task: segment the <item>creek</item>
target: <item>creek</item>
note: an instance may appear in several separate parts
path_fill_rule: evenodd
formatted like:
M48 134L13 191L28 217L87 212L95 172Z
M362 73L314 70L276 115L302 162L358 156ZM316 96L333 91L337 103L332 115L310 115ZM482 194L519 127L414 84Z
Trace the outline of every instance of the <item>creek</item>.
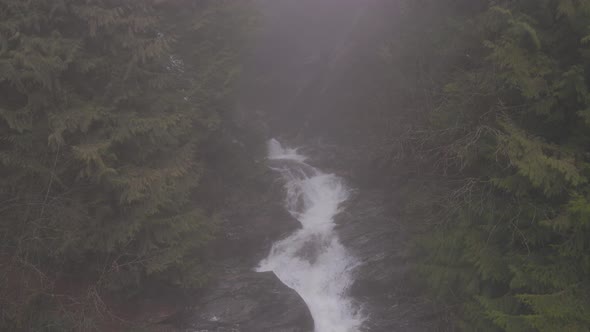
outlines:
M349 198L350 190L341 178L333 174L325 173L305 162L306 158L295 149L283 147L277 140L273 139L268 142L268 157L270 166L281 175L286 190L285 207L289 213L299 221L302 227L285 238L274 243L268 256L262 260L257 268L258 272L273 271L283 283L297 292L308 306L314 321L316 332L358 332L365 318L347 292L353 281L353 269L359 265L359 261L343 246L336 232L334 219L342 204Z

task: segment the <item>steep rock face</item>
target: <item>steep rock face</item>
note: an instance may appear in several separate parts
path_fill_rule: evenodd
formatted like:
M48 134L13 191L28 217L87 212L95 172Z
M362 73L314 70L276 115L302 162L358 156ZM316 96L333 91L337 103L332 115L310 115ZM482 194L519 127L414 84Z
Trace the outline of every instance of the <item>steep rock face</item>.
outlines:
M222 270L227 266L240 267L246 270L252 269L262 259L267 255L270 248L274 242L286 236L302 226L283 206L284 193L282 180L278 174L270 169L270 163L264 160L266 171L260 172L256 181L237 184L233 189L240 194L228 201L219 209L225 212L218 225L219 229L215 239L211 242L205 252L206 258L215 271L221 266Z
M227 263L232 265L237 264L245 268L252 268L267 254L272 244L277 240L287 235L301 227L300 223L285 210L281 203L273 201L261 202L261 209L258 213L252 214L238 214L230 217L221 224L222 231L209 251L217 263L215 265L223 264ZM280 201L283 193L277 192L275 200Z
M295 291L283 285L277 277L271 272L258 273L254 272L235 271L235 273L229 273L222 278L213 286L209 288L196 304L193 310L195 314L190 326L198 331L257 332L263 331L284 332L313 332L313 320L305 303Z
M429 303L417 296L415 280L413 275L407 230L395 219L387 208L387 199L381 190L359 190L345 205L343 211L337 218L338 230L343 244L353 252L361 263L355 274L355 279L350 291L352 296L361 303L369 317L366 324L367 331L397 331L433 331L429 317L431 310Z
M343 204L341 213L336 216L337 230L342 243L361 263L355 270L354 281L349 291L351 296L361 305L368 318L364 327L366 331L377 332L403 331L412 332L431 331L436 330L431 320L433 311L428 301L420 297L419 287L416 283L412 254L410 248L414 234L412 229L397 217L396 194L394 188L383 187L383 179L376 175L366 152L358 147L334 144L317 140L306 147L305 151L310 157L309 162L327 171L333 172L346 179L354 190L348 201Z
M283 205L283 183L276 173L268 169L260 183L265 188L241 188L250 191L256 197L246 197L237 203L249 202L245 205L228 206L229 213L225 215L219 226L220 232L207 251L211 281L206 287L192 298L189 309L184 311L179 323L182 327L191 331L240 332L259 332L263 331L284 332L313 332L313 320L306 304L296 292L283 284L272 272L254 273L254 268L268 253L273 243L301 227L300 223L286 211Z

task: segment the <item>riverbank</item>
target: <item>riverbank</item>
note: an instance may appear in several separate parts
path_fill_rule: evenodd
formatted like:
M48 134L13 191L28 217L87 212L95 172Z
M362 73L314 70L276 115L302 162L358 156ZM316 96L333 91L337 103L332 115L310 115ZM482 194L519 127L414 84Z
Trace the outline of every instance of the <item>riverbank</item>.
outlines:
M310 155L310 163L339 174L344 178L352 189L349 199L344 203L335 219L337 225L336 230L342 242L360 262L354 273L350 293L357 303L362 303L364 312L368 318L363 326L363 331L382 332L398 331L419 332L436 331L438 324L438 319L435 315L436 310L433 303L424 296L415 274L416 262L412 248L419 231L409 221L402 218L400 199L401 192L392 191L381 182L370 157L362 147L349 146L316 140L315 144L306 147L304 151Z

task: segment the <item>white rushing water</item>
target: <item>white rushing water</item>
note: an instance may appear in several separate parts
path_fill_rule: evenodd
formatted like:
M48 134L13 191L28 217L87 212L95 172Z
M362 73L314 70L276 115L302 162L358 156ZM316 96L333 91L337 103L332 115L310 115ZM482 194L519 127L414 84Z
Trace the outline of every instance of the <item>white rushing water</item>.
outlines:
M268 257L259 263L258 271L273 271L283 283L298 292L308 306L314 320L316 332L358 332L363 319L346 293L352 281L352 270L358 263L340 242L334 230L334 217L339 210L339 205L348 198L348 190L340 177L333 174L326 174L305 163L305 156L298 153L296 149L283 148L275 139L268 142L268 158L279 166L275 169L280 172L286 182L285 186L287 192L285 205L291 214L301 222L302 228L286 238L274 244Z

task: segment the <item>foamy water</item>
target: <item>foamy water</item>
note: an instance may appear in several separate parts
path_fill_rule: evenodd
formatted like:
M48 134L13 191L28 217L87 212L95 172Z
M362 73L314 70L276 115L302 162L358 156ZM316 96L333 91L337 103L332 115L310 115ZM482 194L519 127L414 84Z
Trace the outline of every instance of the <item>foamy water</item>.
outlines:
M302 228L286 238L274 244L267 258L260 262L257 271L273 271L283 283L298 292L308 306L314 320L316 332L353 332L358 331L363 321L363 317L347 295L347 291L352 281L352 271L358 262L340 242L334 230L334 217L339 211L340 206L348 197L348 189L341 178L333 174L326 174L305 163L306 158L295 149L282 147L278 141L273 139L268 144L268 158L276 164L275 169L280 172L285 182L286 195L285 206L293 216L301 222Z

